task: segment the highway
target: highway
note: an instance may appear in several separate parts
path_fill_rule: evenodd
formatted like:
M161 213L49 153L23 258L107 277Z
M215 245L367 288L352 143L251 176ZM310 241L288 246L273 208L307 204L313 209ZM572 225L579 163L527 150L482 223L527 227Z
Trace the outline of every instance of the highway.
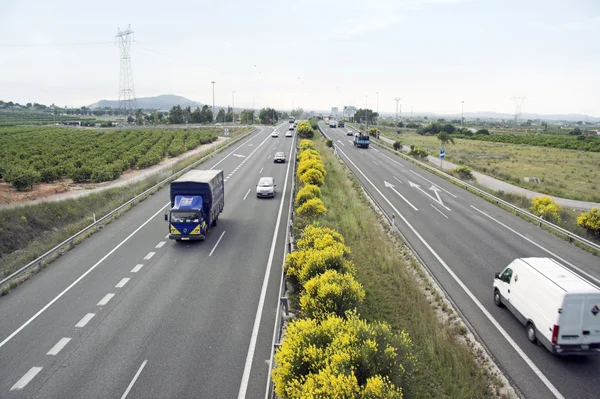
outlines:
M272 158L275 151L284 151L290 160L295 149L294 139L284 137L288 122L278 127L280 138L271 138L272 128L263 127L201 165L201 169L223 169L225 178L225 207L217 226L212 228L204 242L177 242L167 239L168 228L163 216L169 205L169 187L156 193L67 253L42 272L0 300L0 398L209 398L264 397L283 262L293 168L290 163L274 164ZM256 199L255 187L260 176L273 176L277 185L275 199Z
M524 328L510 312L494 305L492 286L494 272L501 270L516 257L553 257L596 285L600 285L600 262L598 258L470 193L382 148L372 144L368 150L355 148L346 128L330 128L321 122L321 127L334 142L338 156L344 161L388 216L395 215L395 224L429 269L500 366L523 396L533 399L562 398L597 398L600 379L600 357L586 358L560 358L528 341Z

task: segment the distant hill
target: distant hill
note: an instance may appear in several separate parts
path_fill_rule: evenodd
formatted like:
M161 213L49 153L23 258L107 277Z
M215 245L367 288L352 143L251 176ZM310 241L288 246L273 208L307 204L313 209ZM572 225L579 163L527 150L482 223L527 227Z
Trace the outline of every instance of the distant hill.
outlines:
M190 106L191 108L202 107L201 103L193 101L181 96L173 95L162 95L151 97L136 98L137 108L148 109L169 110L174 106L179 105L183 108ZM114 100L102 100L88 106L90 108L101 108L105 107L116 108L118 107L118 101Z

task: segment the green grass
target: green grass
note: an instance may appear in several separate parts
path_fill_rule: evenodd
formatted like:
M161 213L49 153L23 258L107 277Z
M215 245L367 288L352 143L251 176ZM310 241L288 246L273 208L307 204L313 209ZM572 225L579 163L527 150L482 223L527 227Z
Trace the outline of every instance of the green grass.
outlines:
M600 202L600 153L502 143L487 142L474 140L455 139L455 144L445 144L446 154L446 159L451 162L470 166L472 169L521 187L559 197L587 201ZM404 130L402 134L398 135L391 129L384 129L382 133L386 138L399 139L403 145L414 145L423 149L427 149L430 154L435 156L439 155L440 142L433 136L424 136ZM542 184L525 183L522 178L533 176L540 178Z
M9 275L21 267L40 256L93 222L93 212L98 220L108 213L151 187L167 176L161 175L151 176L135 184L105 190L78 198L12 208L0 209L0 267L0 279ZM173 173L178 171L216 150L212 149L180 161L168 169ZM240 129L232 139L240 138L248 133L249 129ZM233 141L229 140L219 146L231 145Z
M357 270L357 280L365 287L366 299L359 309L359 313L368 320L380 320L389 323L394 329L407 331L414 342L419 365L415 386L406 388L413 398L481 398L493 396L490 387L498 384L476 360L473 352L459 339L467 331L458 324L442 324L433 306L445 309L437 300L426 297L416 280L415 271L420 269L393 241L383 228L378 217L372 209L359 184L341 162L325 146L324 139L314 138L324 163L327 173L325 185L321 187L324 201L329 211L319 220L322 225L337 229L345 238Z

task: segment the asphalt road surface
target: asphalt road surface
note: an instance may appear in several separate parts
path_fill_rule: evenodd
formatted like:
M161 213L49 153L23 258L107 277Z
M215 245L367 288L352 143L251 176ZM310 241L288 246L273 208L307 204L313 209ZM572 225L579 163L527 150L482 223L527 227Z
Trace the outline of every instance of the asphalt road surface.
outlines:
M541 229L383 149L373 145L368 150L353 147L351 135L347 135L349 128L330 128L321 122L322 128L335 144L338 155L357 176L361 183L382 207L389 216L395 215L395 223L457 306L476 333L517 388L525 397L533 399L562 398L600 398L600 357L582 358L563 358L555 356L544 348L531 344L526 337L525 329L508 310L494 306L492 284L495 271L500 271L516 257L552 257L600 287L600 259Z
M275 151L284 151L289 158L295 147L295 139L284 137L288 123L278 126L280 138L271 137L272 128L259 127L257 132L230 147L199 167L203 169L222 169L225 177L225 206L217 227L212 227L205 242L176 242L166 238L168 231L163 215L169 207L168 187L150 197L56 261L48 268L0 300L0 398L209 398L264 397L283 260L293 168L288 164L274 164L272 158ZM260 176L274 176L277 186L275 199L256 199L255 188Z

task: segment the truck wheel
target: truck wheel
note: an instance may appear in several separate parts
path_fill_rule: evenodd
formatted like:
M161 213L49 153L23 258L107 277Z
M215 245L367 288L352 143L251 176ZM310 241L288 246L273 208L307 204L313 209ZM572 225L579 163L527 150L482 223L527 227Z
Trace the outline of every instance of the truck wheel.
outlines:
M527 338L528 338L530 342L535 343L533 344L537 343L537 339L535 325L534 327L533 323L529 322L527 325L526 329L527 333Z
M212 226L214 227L217 226L218 222L218 215L212 222Z
M502 301L501 300L501 296L498 290L494 290L494 301L495 305L499 307L503 307Z

